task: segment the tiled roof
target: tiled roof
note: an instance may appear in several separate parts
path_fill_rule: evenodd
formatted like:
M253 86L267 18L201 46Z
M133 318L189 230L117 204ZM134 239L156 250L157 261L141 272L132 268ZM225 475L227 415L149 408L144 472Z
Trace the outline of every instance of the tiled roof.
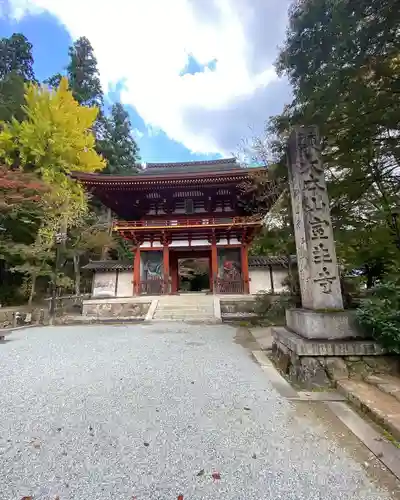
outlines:
M249 267L257 267L278 266L287 267L287 256L249 256ZM291 258L291 263L293 264L297 262L296 256L292 255Z
M125 261L101 260L103 261L92 261L85 265L81 269L102 271L125 270L133 269L133 262ZM287 267L287 258L284 256L249 256L249 267L257 267L278 266ZM291 258L292 264L296 264L296 256L292 255Z
M229 158L227 159L212 160L191 162L169 163L148 163L145 168L141 173L141 175L159 175L168 174L191 173L219 172L223 172L240 169L240 164L237 163L235 158Z
M133 262L121 261L105 260L100 261L91 261L86 265L82 267L82 269L93 270L113 271L114 270L129 270L133 268Z

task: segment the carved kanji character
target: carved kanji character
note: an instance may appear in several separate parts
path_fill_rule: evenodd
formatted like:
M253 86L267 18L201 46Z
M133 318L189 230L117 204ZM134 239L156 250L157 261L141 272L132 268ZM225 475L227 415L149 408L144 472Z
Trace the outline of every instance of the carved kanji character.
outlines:
M332 293L332 284L337 278L336 276L332 276L330 272L327 267L323 267L321 272L318 273L318 277L314 278L314 282L319 284L322 289L323 294L324 293Z
M328 239L326 232L329 227L329 224L327 220L317 217L319 216L314 216L309 222L311 229L312 240L321 239Z
M312 250L313 258L314 263L318 264L323 263L331 263L332 259L329 252L329 248L325 247L323 243L314 246Z

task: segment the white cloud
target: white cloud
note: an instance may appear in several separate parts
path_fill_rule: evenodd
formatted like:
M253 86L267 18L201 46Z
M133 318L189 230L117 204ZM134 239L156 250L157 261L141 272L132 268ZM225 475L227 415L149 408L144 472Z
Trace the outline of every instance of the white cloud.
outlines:
M74 38L84 35L88 37L95 49L104 88L124 79L125 83L122 99L125 103L133 105L151 130L161 129L171 138L182 143L194 152L228 154L233 151L251 126L258 130L269 115L280 111L288 98L287 82L278 82L271 64L276 56L276 46L283 41L289 0L68 0L10 0L15 17L44 10L54 15L63 23ZM216 59L216 68L203 73L180 75L187 63L189 53L202 65Z

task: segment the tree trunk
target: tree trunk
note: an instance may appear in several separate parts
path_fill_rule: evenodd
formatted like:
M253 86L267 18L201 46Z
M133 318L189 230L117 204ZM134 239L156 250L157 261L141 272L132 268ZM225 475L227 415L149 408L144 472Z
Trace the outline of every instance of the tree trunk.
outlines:
M107 227L109 235L111 235L112 231L112 213L110 208L108 208L107 211ZM101 255L101 260L105 260L107 258L108 250L109 252L109 248L107 245L103 247Z
M73 257L73 261L75 277L75 292L76 296L80 296L80 286L81 280L80 271L80 267L79 263L80 259L79 255L74 255Z
M36 275L32 275L31 278L31 284L30 293L28 301L28 305L31 306L32 304L35 292L36 280Z
M370 266L366 265L365 267L366 281L366 285L367 289L371 289L374 285L374 277L372 272L371 271Z

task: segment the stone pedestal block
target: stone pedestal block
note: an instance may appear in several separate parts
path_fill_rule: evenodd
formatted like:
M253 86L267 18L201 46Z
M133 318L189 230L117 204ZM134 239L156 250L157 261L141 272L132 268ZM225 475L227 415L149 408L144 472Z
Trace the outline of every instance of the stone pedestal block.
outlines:
M286 321L288 329L307 339L321 339L325 340L338 339L346 339L361 338L363 335L356 328L353 317L349 312L319 312L303 309L291 309L286 311Z

